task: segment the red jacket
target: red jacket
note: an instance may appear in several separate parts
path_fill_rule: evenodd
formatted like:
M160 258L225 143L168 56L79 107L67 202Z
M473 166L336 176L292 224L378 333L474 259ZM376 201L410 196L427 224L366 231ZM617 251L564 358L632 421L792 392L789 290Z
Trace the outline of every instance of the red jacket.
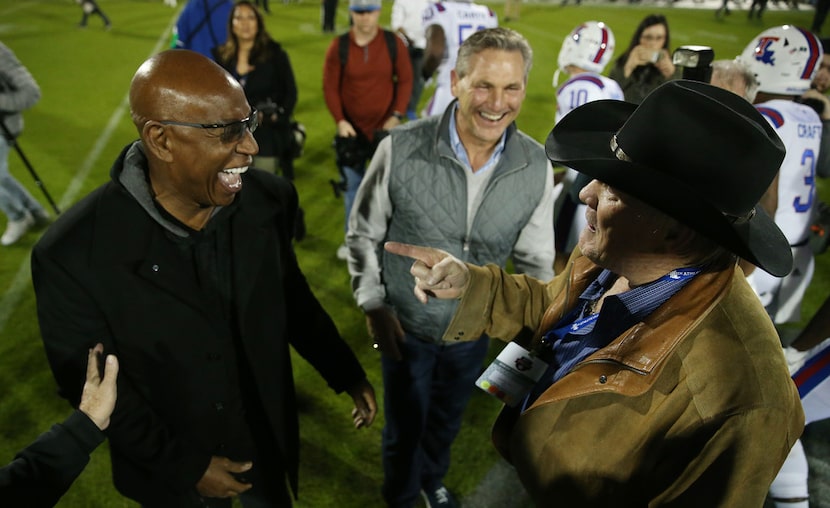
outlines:
M391 58L381 28L376 35L364 48L355 43L353 33L349 32L349 53L345 69L341 68L339 53L339 37L334 38L327 51L323 72L323 88L326 104L336 123L344 119L348 120L354 127L371 141L375 130L379 130L395 111L405 114L411 93L413 76L411 64L406 46L400 38L396 36L397 52L394 74L398 77L397 83L392 82L393 70Z

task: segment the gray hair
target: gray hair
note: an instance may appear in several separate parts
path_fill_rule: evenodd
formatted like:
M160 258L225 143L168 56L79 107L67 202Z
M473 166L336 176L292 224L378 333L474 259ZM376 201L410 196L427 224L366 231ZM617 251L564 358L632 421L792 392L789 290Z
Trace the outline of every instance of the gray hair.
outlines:
M738 60L717 60L712 63L712 72L711 81L714 85L717 81L722 88L735 92L735 87L742 85L745 89L743 97L751 103L754 101L758 88L758 83L754 74L747 65Z
M474 33L463 42L459 50L455 70L458 76L462 78L468 74L472 57L485 50L492 49L507 51L517 51L521 53L524 63L524 79L526 83L532 65L533 53L528 41L519 33L511 29L500 27L481 30Z

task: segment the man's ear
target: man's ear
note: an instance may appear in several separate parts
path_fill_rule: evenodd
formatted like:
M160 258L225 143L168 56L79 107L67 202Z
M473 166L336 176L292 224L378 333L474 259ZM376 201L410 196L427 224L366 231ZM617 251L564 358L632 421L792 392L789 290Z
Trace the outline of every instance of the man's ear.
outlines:
M698 234L688 227L678 223L671 227L669 227L665 236L665 242L675 252L689 252L698 237Z
M173 156L171 149L172 142L168 135L170 132L166 125L153 121L149 121L144 124L141 135L145 150L152 157L165 162L172 162Z

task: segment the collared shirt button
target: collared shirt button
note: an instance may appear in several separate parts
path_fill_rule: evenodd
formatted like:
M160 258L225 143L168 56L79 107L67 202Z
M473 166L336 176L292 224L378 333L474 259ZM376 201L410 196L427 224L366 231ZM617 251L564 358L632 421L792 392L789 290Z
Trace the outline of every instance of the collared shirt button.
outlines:
M153 264L152 267L152 271L157 272L161 269L160 268L158 264Z
M216 411L222 411L224 408L223 403L221 402L216 402L214 405Z
M607 382L607 378L606 375L601 375L599 378L599 382L600 384L604 384Z
M211 361L216 361L220 359L221 357L221 355L217 353L213 352L209 352L208 354L207 352L207 359Z

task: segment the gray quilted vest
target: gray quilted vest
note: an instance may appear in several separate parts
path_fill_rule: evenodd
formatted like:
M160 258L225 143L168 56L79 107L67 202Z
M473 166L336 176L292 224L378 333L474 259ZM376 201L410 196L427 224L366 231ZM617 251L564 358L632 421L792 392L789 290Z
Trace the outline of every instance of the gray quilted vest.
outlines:
M442 249L465 261L480 265L491 263L504 267L521 230L526 225L543 194L548 170L546 157L540 144L511 125L508 129L505 148L490 180L482 191L483 197L473 220L471 230L467 231L467 189L465 169L452 151L448 131L449 115L455 109L450 107L445 115L406 125L391 131L392 153L389 193L394 209L386 239ZM389 254L384 251L382 255L382 270L388 303L394 308L405 331L427 342L439 342L457 306L457 301L431 299L425 306L412 295L413 279L409 272L412 259Z

